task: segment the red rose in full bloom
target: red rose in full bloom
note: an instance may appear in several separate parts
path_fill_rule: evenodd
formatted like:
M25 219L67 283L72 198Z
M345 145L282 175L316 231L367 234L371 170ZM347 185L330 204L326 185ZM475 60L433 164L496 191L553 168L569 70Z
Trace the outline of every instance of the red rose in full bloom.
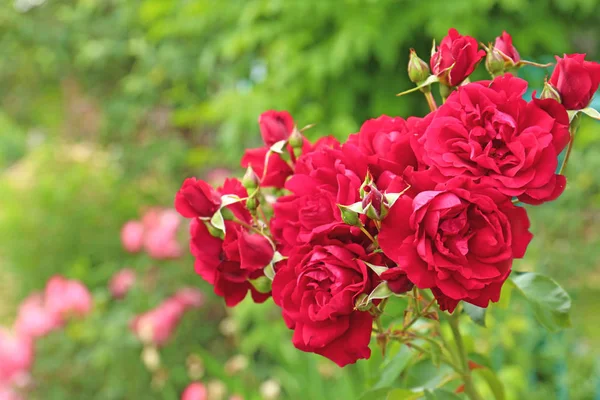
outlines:
M452 312L460 299L485 308L489 301L498 302L502 285L510 273L513 259L522 257L532 236L528 230L529 222L525 209L512 204L511 200L492 188L458 187L456 181L444 189L422 192L413 199L404 195L392 207L382 225L378 239L383 252L398 264L398 268L405 272L409 280L422 289L431 288L441 307Z
M557 89L561 97L561 101L564 107L569 110L577 110L585 108L590 104L592 98L600 85L600 64L595 62L585 61L585 54L574 54L570 55L566 55L562 58L556 57L557 63L555 68L550 78L550 84Z
M370 313L355 310L355 300L361 293L370 293L373 287L370 269L363 261L367 256L364 249L359 245L332 241L320 245L296 247L290 257L276 273L273 283L273 298L276 304L282 308L284 320L289 328L294 330L293 343L298 349L323 355L342 366L370 356L369 344L371 336L373 318ZM371 260L376 265L378 260Z
M175 198L175 208L183 217L188 218L201 217L208 218L212 217L219 208L221 204L221 199L218 193L207 183L201 180L194 178L188 178L183 183Z
M517 63L521 60L519 53L513 44L511 35L504 31L501 36L497 37L494 45L494 49L499 50L502 54L506 61L510 61L513 65Z
M570 140L568 115L564 107L552 99L526 101L521 98L527 87L526 81L507 74L490 82L478 82L459 87L436 112L425 132L419 140L424 146L420 149L423 160L432 168L432 178L438 182L444 182L455 177L467 177L478 183L494 187L507 196L513 196L526 203L536 204L555 199L563 192L566 182L564 176L555 174L558 164L558 156Z
M460 35L456 29L452 28L443 39L438 47L436 52L432 55L430 62L432 73L438 77L442 83L448 86L457 86L465 80L475 69L478 64L486 54L484 50L478 50L478 43L473 37Z
M261 134L263 141L267 147L271 147L274 144L280 141L287 140L294 129L295 124L291 115L286 111L280 111L270 110L261 114L258 120Z

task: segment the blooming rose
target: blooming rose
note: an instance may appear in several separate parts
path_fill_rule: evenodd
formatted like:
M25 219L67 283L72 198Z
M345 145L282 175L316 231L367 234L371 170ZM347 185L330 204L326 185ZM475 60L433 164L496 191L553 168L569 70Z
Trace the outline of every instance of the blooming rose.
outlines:
M437 76L444 85L451 86L456 86L463 82L475 69L478 64L486 54L484 50L478 50L478 44L475 38L460 35L456 29L452 28L443 39L438 47L436 52L432 55L430 62L432 73Z
M433 179L440 183L459 176L494 187L507 196L513 196L524 202L536 204L555 199L563 192L566 182L564 176L555 174L558 164L558 156L570 140L568 116L563 106L551 99L526 101L521 98L527 87L526 81L507 74L490 82L478 82L459 87L436 112L425 132L419 140L424 146L417 151L422 152L422 159L431 167Z
M195 258L195 270L200 276L214 287L214 292L218 295L224 297L227 306L232 307L244 299L249 290L255 302L264 302L270 294L259 293L249 281L264 275L263 270L272 260L274 251L267 239L262 235L249 233L239 225L229 221L225 222L226 233L224 239L212 236L203 221L193 220L190 227L191 238L190 249Z
M600 64L598 63L584 60L586 54L574 54L570 55L566 55L562 58L556 57L557 63L555 68L550 78L550 84L557 89L561 97L561 101L564 107L569 110L577 110L585 108L590 104L592 98L600 85Z
M273 298L276 304L282 308L284 320L289 328L294 330L293 343L298 349L323 355L342 366L370 356L369 344L371 335L373 318L370 313L355 310L355 301L360 294L369 293L373 288L370 270L362 260L366 259L366 253L362 246L353 243L347 244L336 241L329 241L329 243L296 247L285 264L277 270L273 283ZM369 260L374 264L379 264L379 260Z
M33 362L34 352L33 342L29 337L13 335L5 329L0 326L0 387L14 383L28 373Z
M144 227L140 222L136 221L129 221L122 227L121 232L121 241L124 248L127 252L134 253L141 251L143 244L143 239Z
M505 60L511 62L513 65L518 63L521 59L519 54L517 50L513 44L511 35L504 31L503 31L502 35L495 40L494 49L500 51L502 55Z
M271 147L274 144L280 141L287 140L294 129L295 124L291 115L286 111L280 111L270 110L261 114L258 120L261 134L263 141L267 147Z
M261 180L260 186L265 187L270 187L283 188L285 184L286 179L293 174L292 168L283 160L279 154L275 153L271 153L268 158L268 163L266 160L267 154L270 150L266 147L259 148L251 149L246 150L241 160L241 166L245 168L250 167L254 170L257 175Z
M34 338L43 337L52 331L62 327L63 323L61 316L51 312L46 307L44 298L41 293L34 293L24 300L19 307L17 318L15 322L15 330L19 336Z
M129 268L124 268L113 275L110 281L109 286L109 290L113 298L118 299L123 299L135 283L136 279L135 271Z
M92 303L92 297L89 291L81 282L74 280L69 280L61 276L53 276L47 283L45 290L45 306L48 311L63 318L66 318L73 315L81 316L85 316L91 311Z
M198 382L194 382L187 386L183 393L182 392L181 400L208 400L208 392L205 386Z
M201 217L208 218L212 217L219 208L221 204L221 198L217 192L207 183L192 177L185 180L176 195L175 200L175 208L183 217L188 218Z
M409 280L422 289L431 288L442 308L452 312L460 299L481 307L487 307L489 301L498 302L502 285L510 273L513 259L522 257L532 236L528 230L529 222L525 209L513 205L510 199L492 188L471 187L465 190L455 183L439 190L422 192L413 199L404 196L397 200L382 223L381 231L378 237L381 248L387 256L398 263L398 268L405 272Z

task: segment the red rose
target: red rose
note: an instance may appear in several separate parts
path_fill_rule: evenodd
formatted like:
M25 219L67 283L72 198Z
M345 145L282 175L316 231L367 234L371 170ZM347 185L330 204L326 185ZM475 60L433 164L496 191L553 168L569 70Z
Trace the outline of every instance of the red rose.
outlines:
M494 48L495 49L501 52L506 61L511 61L514 65L520 61L520 56L517 50L514 46L512 42L512 36L505 31L503 31L502 35L496 38Z
M477 188L463 189L452 183L446 189L422 192L413 199L403 196L396 202L383 222L378 239L384 253L398 263L398 267L406 273L409 280L422 289L431 288L442 306L452 311L459 301L463 300L481 307L487 307L489 301L498 302L502 285L510 273L513 259L522 257L532 236L528 230L529 222L525 209L513 205L510 199L492 188Z
M373 318L370 313L355 310L355 301L358 295L372 291L371 272L362 260L366 257L365 249L355 244L345 244L333 241L330 244L296 247L287 262L277 271L273 283L273 298L276 304L282 308L284 320L289 328L294 330L293 343L300 350L320 354L334 361L340 366L344 366L357 360L370 357L369 343L371 335Z
M562 58L556 57L557 63L550 79L550 84L557 89L561 97L561 101L564 107L569 110L577 110L585 108L590 104L592 98L600 85L600 64L598 63L584 60L585 54L573 54L571 55L566 55Z
M457 86L465 80L475 69L478 64L486 54L484 50L478 50L478 44L475 38L460 35L456 29L453 28L448 31L448 36L444 37L436 51L432 56L430 62L432 73L437 76L444 85L449 86Z
M175 208L183 217L188 218L201 217L208 218L212 217L219 208L221 204L221 199L218 193L207 183L201 180L194 178L188 178L183 183L175 198Z
M258 120L263 141L267 147L271 147L274 144L280 141L287 140L292 132L295 125L292 116L286 111L280 111L270 110L261 114Z
M229 221L225 222L226 232L224 240L210 234L204 222L195 219L191 221L190 230L191 235L190 248L192 255L196 258L195 269L200 276L214 287L214 292L218 295L224 297L227 306L232 307L244 299L249 290L255 302L264 302L270 296L257 291L248 280L264 276L263 268L271 262L274 253L273 249L267 239L261 235L248 233L240 225Z
M568 143L570 136L568 129L569 122L566 110L559 103L550 99L527 102L521 98L527 87L526 81L507 74L491 82L478 82L459 87L436 112L420 141L424 146L420 149L423 159L432 169L432 178L439 183L458 176L462 176L495 188L507 196L514 196L527 203L536 204L555 199L562 193L566 182L564 176L555 174L558 164L558 156Z

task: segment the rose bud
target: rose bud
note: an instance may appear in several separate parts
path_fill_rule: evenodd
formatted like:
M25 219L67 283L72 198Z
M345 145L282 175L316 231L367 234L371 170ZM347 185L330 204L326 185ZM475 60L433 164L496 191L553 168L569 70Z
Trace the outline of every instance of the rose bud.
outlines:
M516 64L521 60L520 56L517 50L512 43L512 39L511 35L504 31L501 36L497 37L495 41L493 48L499 52L503 59L514 66Z
M402 294L407 292L412 289L414 285L408 278L405 272L399 268L390 268L382 273L380 276L381 279L387 282L388 287L393 293L398 294Z
M430 70L428 64L424 61L418 57L414 49L410 49L410 53L408 67L408 76L412 83L419 84L424 81L428 78L430 74Z
M122 227L121 232L121 242L124 249L128 252L132 253L136 253L140 251L143 247L143 243L144 229L143 224L137 221L129 221Z
M487 54L482 50L478 50L478 46L477 41L473 37L460 35L456 29L452 28L443 39L438 47L436 52L432 55L430 62L432 73L436 75L444 86L454 87L461 83L471 74L482 59Z
M373 185L368 185L363 187L364 195L362 202L362 206L365 211L366 215L371 219L376 220L380 220L386 216L388 206L384 203L384 197L382 193Z
M193 177L185 180L176 195L175 200L175 208L184 218L193 218L197 217L210 218L218 211L221 204L221 199L219 193L212 188L209 184Z
M489 73L493 76L497 76L503 74L505 70L505 60L501 52L493 46L489 48L485 62L485 66Z
M560 103L562 102L560 95L556 89L550 83L546 82L545 81L543 90L541 93L540 98L543 99L553 99Z
M267 147L271 147L275 143L288 139L294 128L294 121L291 115L286 111L280 111L270 110L261 114L258 120L263 141Z
M208 400L208 392L206 388L202 383L194 382L188 386L182 394L181 400Z
M584 60L585 54L573 54L571 55L566 55L562 58L556 57L557 63L549 81L555 89L556 88L562 100L562 103L567 110L577 110L585 108L589 105L593 96L598 89L600 82L600 64L598 63Z
M249 167L248 165L246 172L243 177L241 182L242 182L243 187L249 192L253 191L258 187L260 183L260 179L256 174L250 165Z

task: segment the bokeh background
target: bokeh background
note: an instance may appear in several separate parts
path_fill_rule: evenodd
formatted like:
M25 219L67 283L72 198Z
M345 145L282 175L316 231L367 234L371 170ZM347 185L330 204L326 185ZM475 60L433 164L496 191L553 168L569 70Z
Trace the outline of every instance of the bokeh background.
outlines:
M212 396L238 394L247 399L354 399L373 386L383 387L397 380L423 386L436 385L436 368L420 361L407 370L398 365L394 376L380 374L381 355L342 370L322 358L294 350L283 322L271 301L258 307L247 303L228 311L194 272L191 256L161 262L144 254L130 255L121 246L120 229L127 220L139 219L148 207L172 205L173 195L185 177L194 176L218 180L223 169L239 176L238 161L245 148L259 145L257 115L269 108L289 110L300 126L315 123L310 135L332 134L342 139L358 129L363 120L381 115L425 115L427 105L419 94L397 98L394 94L411 86L406 74L409 47L426 59L434 37L439 41L451 26L487 44L505 29L511 33L523 58L538 62L552 61L554 54L585 52L591 60L600 60L600 2L596 0L474 0L470 1L332 0L4 0L0 6L0 324L11 325L19 303L29 292L42 289L50 275L59 274L83 281L93 292L95 303L92 315L38 341L34 371L35 387L31 399L176 399L189 382L199 379L211 388ZM508 305L490 307L489 328L470 327L469 349L481 352L505 385L507 399L600 399L600 123L584 120L567 172L568 187L561 199L530 211L535 238L525 259L517 263L514 269L542 271L554 277L573 297L572 329L549 334L536 322L527 306L514 296ZM201 287L208 299L202 309L187 314L169 343L160 350L161 368L152 371L140 358L144 347L127 328L132 317L153 307L182 285ZM125 300L111 301L106 283L122 267L133 267L144 279ZM541 90L546 70L524 68L519 74L530 81L532 90ZM186 232L179 232L184 247Z

